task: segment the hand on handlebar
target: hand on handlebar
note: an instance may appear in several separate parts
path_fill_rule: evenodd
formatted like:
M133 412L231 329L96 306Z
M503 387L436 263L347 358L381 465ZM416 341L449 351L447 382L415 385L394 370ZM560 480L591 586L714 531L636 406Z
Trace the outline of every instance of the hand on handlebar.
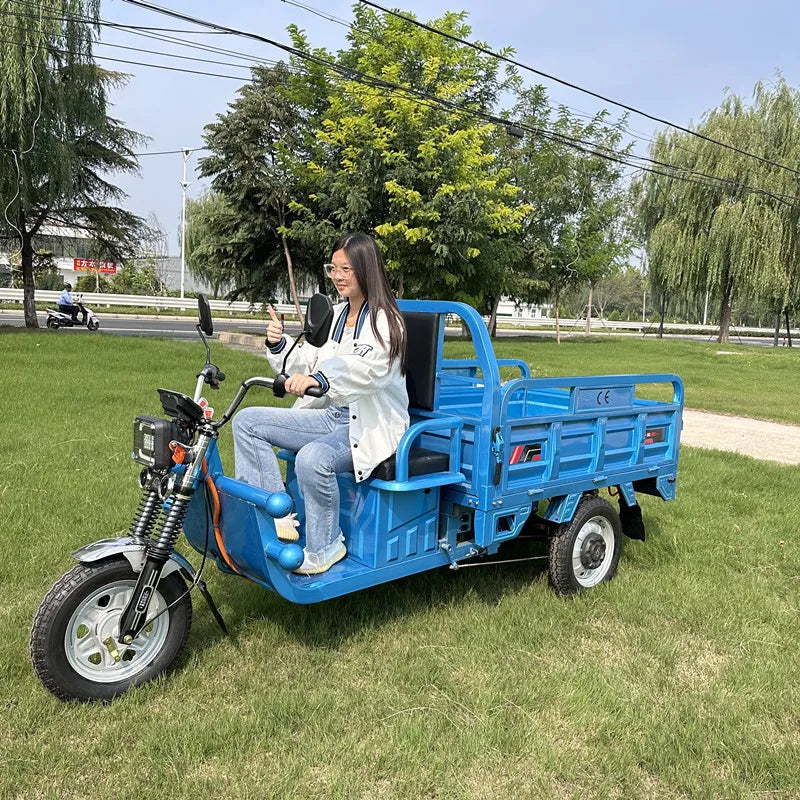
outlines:
M311 376L300 374L293 374L286 379L285 384L285 389L286 393L295 395L299 397L303 396L309 388L321 388L320 382Z
M267 308L270 318L267 328L266 337L268 341L275 344L279 343L283 334L284 327L271 304L267 306Z

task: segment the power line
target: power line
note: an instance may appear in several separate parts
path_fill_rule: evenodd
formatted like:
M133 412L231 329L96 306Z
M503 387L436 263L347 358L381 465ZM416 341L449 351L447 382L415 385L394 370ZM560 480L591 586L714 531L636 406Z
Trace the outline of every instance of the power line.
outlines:
M322 11L311 6L294 0L280 0L283 2L296 7L307 11L326 20L334 22L345 27L350 27L350 23L347 21Z
M534 68L515 59L510 58L450 33L421 22L395 10L389 9L371 0L357 0L362 3L436 34L471 48L477 51L568 87L664 125L681 131L711 143L738 153L774 167L786 170L800 177L800 170L758 155L712 138L701 133L653 115L621 102L615 100Z
M33 19L44 19L54 21L78 21L97 26L106 26L134 31L138 30L147 31L157 31L203 35L218 35L221 31L203 31L147 26L141 26L107 21L100 19L96 20L78 15L70 15L69 17L53 15L47 15L39 13L33 14L25 14L10 12L0 12L14 16L26 16ZM16 0L17 4L29 7L34 11L41 12L41 5L23 0Z
M688 168L628 153L620 153L605 145L580 139L556 132L524 124L514 124L509 120L436 97L411 87L407 87L349 68L344 68L330 61L260 35L223 26L136 0L125 1L199 25L207 25L226 33L247 37L273 45L301 59L319 64L346 79L382 90L396 96L410 96L428 107L443 107L454 113L467 114L504 127L509 130L515 127L547 140L571 147L578 151L622 165L632 167L677 180L683 180L710 188L717 188L721 185L741 191L760 194L784 202L799 202L797 197L778 194L756 187L751 187L726 178L699 172ZM163 65L99 56L99 59L163 69L243 81L250 80L234 76L186 69ZM655 166L686 173L681 175L632 164L630 160L647 162Z
M715 188L721 185L731 186L730 179L711 176L664 162L657 162L649 158L621 154L608 147L532 126L513 122L493 114L475 109L471 109L410 87L405 87L388 80L369 75L353 68L346 68L312 53L308 53L297 48L255 33L226 26L166 8L144 0L124 0L124 2L197 25L204 26L272 45L299 58L322 66L338 74L346 79L372 86L401 92L417 99L423 99L453 111L469 114L505 128L515 127L549 140L559 142L582 152L630 167L639 166L630 163L629 158L652 163L656 166L686 172L683 176L646 167L640 167L651 173L677 179L691 178L690 182ZM764 189L733 182L734 187L740 191L760 194L783 202L800 203L800 197L776 194Z
M95 45L126 50L171 58L232 67L239 69L249 69L255 63L275 65L276 61L272 60L249 58L242 56L236 56L241 59L251 61L248 65L202 58L197 56L188 56L126 45L98 40ZM20 26L11 26L0 23L0 30L21 30ZM68 51L50 47L52 51L64 53ZM14 44L17 42L2 39L3 43ZM114 60L109 57L95 56L99 58Z

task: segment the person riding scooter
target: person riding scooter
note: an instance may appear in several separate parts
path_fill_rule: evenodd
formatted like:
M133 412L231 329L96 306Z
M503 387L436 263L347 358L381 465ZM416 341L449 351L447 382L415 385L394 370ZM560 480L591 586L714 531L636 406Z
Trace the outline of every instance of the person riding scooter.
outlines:
M62 313L70 315L73 322L77 322L77 317L79 310L82 316L81 324L86 326L87 316L87 310L82 306L75 304L71 295L72 286L70 283L66 283L59 299L58 304L58 308Z

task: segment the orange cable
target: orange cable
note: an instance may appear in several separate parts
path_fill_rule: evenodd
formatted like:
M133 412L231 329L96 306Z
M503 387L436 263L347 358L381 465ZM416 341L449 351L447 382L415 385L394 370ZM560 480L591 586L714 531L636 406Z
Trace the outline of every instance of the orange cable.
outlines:
M211 491L213 510L212 521L215 539L220 556L227 567L236 573L244 577L241 572L234 564L225 547L223 536L220 524L220 516L221 508L218 491L212 478L208 473L207 462L204 457L202 464L202 469L206 483Z

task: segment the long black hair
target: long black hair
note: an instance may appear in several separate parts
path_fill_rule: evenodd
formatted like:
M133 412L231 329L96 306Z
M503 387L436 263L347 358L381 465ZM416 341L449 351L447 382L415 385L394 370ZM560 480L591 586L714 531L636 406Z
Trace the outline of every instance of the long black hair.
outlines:
M404 322L389 285L382 256L376 242L371 236L361 233L353 233L341 237L332 248L331 255L340 250L344 251L361 291L369 305L371 327L378 341L387 346L376 326L377 313L382 309L385 313L389 328L389 356L391 362L399 356L402 375L406 373L406 334Z

